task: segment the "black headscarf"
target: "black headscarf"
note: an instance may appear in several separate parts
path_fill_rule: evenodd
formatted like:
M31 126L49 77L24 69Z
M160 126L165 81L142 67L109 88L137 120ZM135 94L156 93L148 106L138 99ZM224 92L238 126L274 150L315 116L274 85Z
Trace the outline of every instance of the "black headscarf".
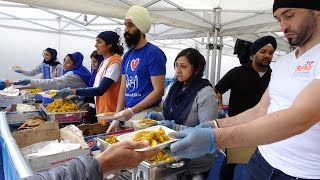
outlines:
M43 51L46 51L50 53L51 55L51 59L48 61L47 62L44 58L43 63L47 64L51 66L57 66L58 64L62 64L58 61L57 60L57 51L55 49L51 48L47 48Z
M272 36L265 36L257 40L251 45L250 50L250 55L252 56L256 54L259 50L268 44L271 44L274 50L274 52L277 48L277 43L276 39Z
M174 120L176 124L183 124L187 118L190 112L193 102L199 91L203 88L207 86L212 86L210 82L206 79L202 78L205 67L205 61L204 57L200 53L200 52L195 49L191 48L187 48L179 53L176 60L182 56L186 56L189 61L193 61L192 63L194 70L193 74L190 80L186 83L180 82L177 80L175 81L170 89L163 105L163 114L166 120Z

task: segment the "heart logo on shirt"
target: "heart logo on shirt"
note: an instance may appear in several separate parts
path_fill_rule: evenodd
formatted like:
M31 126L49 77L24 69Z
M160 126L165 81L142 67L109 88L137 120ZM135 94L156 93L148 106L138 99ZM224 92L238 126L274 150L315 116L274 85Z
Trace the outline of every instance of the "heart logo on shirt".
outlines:
M139 63L139 58L132 60L130 66L131 66L131 70L134 71L138 65Z

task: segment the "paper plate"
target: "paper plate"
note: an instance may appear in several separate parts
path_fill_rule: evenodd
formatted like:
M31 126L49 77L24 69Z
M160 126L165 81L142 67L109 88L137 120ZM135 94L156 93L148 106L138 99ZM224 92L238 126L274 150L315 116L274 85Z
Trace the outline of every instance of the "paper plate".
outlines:
M175 132L175 131L171 129L161 125L157 125L145 129L133 132L117 136L117 140L121 142L122 141L133 141L133 137L138 133L142 131L143 131L151 130L156 131L161 127L165 132L167 136L169 132ZM179 139L177 139L170 137L170 140L156 145L155 146L151 146L139 149L135 149L135 151L148 151L156 149L162 149L168 146L173 142Z
M39 94L44 97L47 98L51 98L57 94L58 92L58 90L49 90L47 91L46 91L38 93L36 94Z
M139 128L144 128L142 129L147 128L158 124L158 122L154 120L150 119L150 122L146 123L141 123L141 120L130 120L134 126L138 127Z
M114 114L116 113L113 112L108 112L104 113L101 113L96 115L97 118L106 119L113 119L114 118Z

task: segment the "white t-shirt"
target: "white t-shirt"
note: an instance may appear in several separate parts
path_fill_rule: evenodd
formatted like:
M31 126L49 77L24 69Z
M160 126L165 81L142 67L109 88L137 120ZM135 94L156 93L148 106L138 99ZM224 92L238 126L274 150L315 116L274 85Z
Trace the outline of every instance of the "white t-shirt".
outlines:
M303 133L275 143L259 146L259 149L262 155L269 164L289 175L294 177L310 179L320 179L320 124L319 122ZM320 79L320 43L298 58L295 55L295 51L280 58L273 69L271 79L269 85L270 101L270 105L268 109L268 113L281 110L290 107L298 94L314 79Z
M113 82L118 82L120 80L121 72L121 65L117 63L114 63L108 67L107 71L106 68L106 67L109 62L109 59L111 58L106 58L108 59L103 60L98 71L94 82L93 87L98 87L100 83L100 82L103 78L104 77L110 78L111 79L115 81Z

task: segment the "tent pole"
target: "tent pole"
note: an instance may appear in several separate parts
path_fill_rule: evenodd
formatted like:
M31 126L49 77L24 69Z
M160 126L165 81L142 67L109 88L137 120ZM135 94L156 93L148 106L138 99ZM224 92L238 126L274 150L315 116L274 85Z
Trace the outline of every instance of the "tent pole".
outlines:
M219 20L221 13L221 9L219 6L218 8L214 8L214 20L215 24L214 27L213 44L212 59L210 69L210 76L209 80L214 86L216 83L216 73L217 73L216 69L217 61L216 63L217 49L217 42L218 34L220 30L220 20Z
M206 51L206 65L205 74L205 78L209 79L207 78L209 78L209 70L210 54L210 50L209 46L210 42L210 34L208 31L207 36Z
M218 58L217 77L216 82L218 83L220 79L221 69L222 52L223 48L223 38L221 35L219 38L219 51Z

